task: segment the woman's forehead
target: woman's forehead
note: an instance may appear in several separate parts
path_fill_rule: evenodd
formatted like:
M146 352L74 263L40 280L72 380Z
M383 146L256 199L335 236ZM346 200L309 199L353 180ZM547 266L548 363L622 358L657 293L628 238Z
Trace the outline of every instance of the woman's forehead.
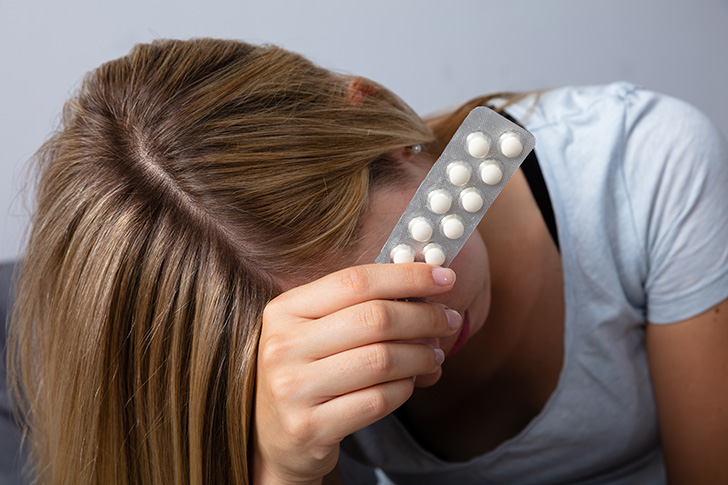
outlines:
M397 186L388 185L371 189L367 209L363 217L359 237L357 254L359 255L359 264L373 263L417 190L419 184L427 173L427 167L421 168L412 168L408 170L409 174L408 180Z

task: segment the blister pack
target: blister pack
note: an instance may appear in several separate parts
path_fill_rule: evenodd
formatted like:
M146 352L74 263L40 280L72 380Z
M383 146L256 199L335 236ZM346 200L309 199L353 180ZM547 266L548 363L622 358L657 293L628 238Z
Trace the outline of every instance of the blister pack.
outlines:
M535 145L535 137L526 130L490 109L485 107L477 107L469 113L419 187L378 256L376 263L424 262L445 267L449 266L505 185Z

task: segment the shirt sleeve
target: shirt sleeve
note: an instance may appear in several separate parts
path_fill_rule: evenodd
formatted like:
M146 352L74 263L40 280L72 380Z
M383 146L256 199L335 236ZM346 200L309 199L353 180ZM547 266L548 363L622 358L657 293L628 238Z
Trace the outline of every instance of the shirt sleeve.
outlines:
M644 289L647 299L646 317L649 322L658 324L677 322L704 312L728 297L728 149L725 138L714 124L696 108L679 100L636 88L626 99L624 161L625 184L631 200L635 226L641 235L647 267Z

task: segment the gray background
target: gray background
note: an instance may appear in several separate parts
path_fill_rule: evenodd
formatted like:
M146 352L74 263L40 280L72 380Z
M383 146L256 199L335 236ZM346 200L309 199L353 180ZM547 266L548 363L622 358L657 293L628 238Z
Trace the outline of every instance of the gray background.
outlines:
M728 96L725 91L728 77L728 0L509 0L401 0L354 2L329 0L283 1L182 0L168 1L140 0L0 0L0 171L0 261L17 256L28 213L20 190L26 185L25 163L54 127L63 103L85 72L110 59L126 54L135 43L165 37L214 36L277 44L302 53L323 66L370 77L390 87L422 114L488 92L627 80L688 100L703 110L728 134Z

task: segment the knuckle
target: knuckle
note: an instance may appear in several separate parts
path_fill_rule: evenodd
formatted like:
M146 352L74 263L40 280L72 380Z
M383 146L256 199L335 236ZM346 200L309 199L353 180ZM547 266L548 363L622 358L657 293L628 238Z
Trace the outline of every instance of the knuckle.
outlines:
M375 416L385 414L388 410L388 399L383 390L379 389L372 389L362 404L362 412L364 415Z
M387 346L383 344L375 344L370 346L368 353L366 355L367 360L366 365L370 370L377 374L387 374L392 364L392 358Z
M384 302L373 301L363 306L359 314L361 324L373 333L377 335L384 333L389 325L390 319L388 310Z
M283 301L285 297L279 296L268 302L268 304L263 308L262 318L264 325L268 322L275 322L279 317L282 311L281 308L284 304Z
M368 270L362 266L353 267L347 268L340 273L338 284L342 289L356 293L367 293L371 286L371 279Z
M277 402L283 402L290 399L297 394L297 390L296 386L297 380L289 373L282 373L270 378L269 385L270 392L273 398Z
M417 287L420 283L420 265L402 265L402 270L401 277L402 285L409 287Z
M418 345L417 354L415 358L418 371L418 374L428 374L438 369L439 365L437 362L437 356L434 347L428 343Z
M289 439L295 447L302 447L308 445L312 441L315 436L315 430L311 419L304 413L290 413L283 418L282 426Z
M447 320L447 316L445 312L445 306L437 304L431 304L433 305L428 305L430 314L429 315L429 320L433 326L437 330L447 330L448 326Z
M258 357L259 363L265 367L276 365L284 361L287 355L289 354L290 340L280 335L268 335L265 340L261 340L258 352Z

